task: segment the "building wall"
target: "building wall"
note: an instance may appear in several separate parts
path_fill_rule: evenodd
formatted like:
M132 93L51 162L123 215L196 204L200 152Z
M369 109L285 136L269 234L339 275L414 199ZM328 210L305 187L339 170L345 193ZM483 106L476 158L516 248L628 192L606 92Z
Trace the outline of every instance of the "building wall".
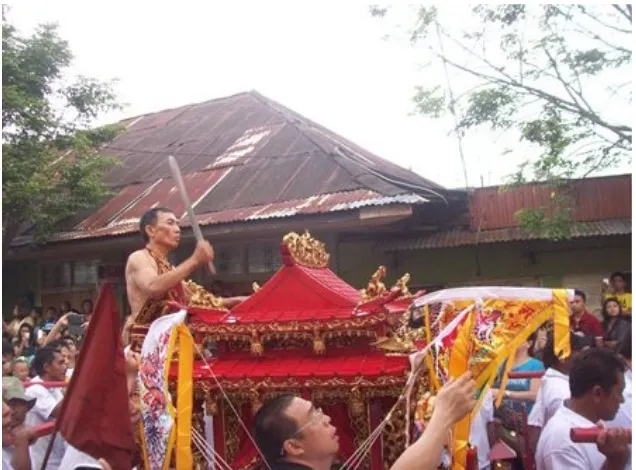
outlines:
M431 250L408 251L392 254L374 250L374 243L340 245L339 250L340 275L353 286L362 288L380 263L387 267L387 284L392 283L406 272L411 273L411 285L418 287L471 285L488 284L579 288L587 292L589 309L599 311L601 281L614 271L631 271L631 239L627 237L606 237L581 241L543 242L530 245L519 243L505 243L484 245L477 247L446 248Z
M585 290L590 298L588 304L592 310L599 310L601 280L615 270L631 271L631 241L629 237L612 237L552 243L543 242L530 245L521 243L505 243L468 247L388 253L378 249L374 242L338 243L336 234L317 234L318 239L326 241L332 257L332 268L346 281L356 288L363 288L380 264L387 267L386 285L391 284L406 272L411 273L411 287L428 289L451 286L488 284L556 287L565 286ZM3 280L4 294L3 299L4 315L8 314L16 297L29 290L34 291L36 305L59 305L60 301L69 298L78 309L80 300L96 293L96 286L89 288L46 290L40 289L38 262L21 261L10 269L17 275L5 275ZM260 273L235 276L220 276L221 280L241 286L251 286L252 281L264 282L273 273ZM102 253L101 261L123 263L130 249L125 252ZM193 245L185 242L173 260L178 262L188 256ZM208 286L213 278L200 271L194 277ZM99 259L96 254L85 254L80 260ZM122 302L124 298L124 285L120 282Z

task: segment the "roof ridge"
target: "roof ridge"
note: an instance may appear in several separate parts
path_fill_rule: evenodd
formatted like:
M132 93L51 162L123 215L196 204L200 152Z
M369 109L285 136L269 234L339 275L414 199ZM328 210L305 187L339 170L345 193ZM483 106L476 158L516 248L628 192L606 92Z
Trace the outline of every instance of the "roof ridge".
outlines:
M235 93L231 95L229 95L210 99L198 102L189 103L184 105L157 110L135 115L121 119L113 124L119 124L145 117L166 112L179 110L201 105L235 99L244 96L248 96L254 91L252 90Z
M367 152L369 157L380 160L383 164L387 164L394 167L398 170L408 172L408 170L395 163L383 158L353 142L336 132L329 129L286 106L252 89L249 94L261 103L267 106L279 114L315 145L331 157L335 163L356 179L349 169L334 158L334 152L330 149L326 149L319 143L301 126L296 123L299 122L312 130L317 131L329 140L334 142L337 151L340 146L346 151L354 154L357 158L368 161L367 157L359 151ZM362 167L371 174L401 189L413 191L416 185L404 179L398 175L386 174L381 168L377 169L369 168L362 163L352 159L340 150L343 157ZM446 191L443 187L427 179L416 173L411 172L415 178L421 178L430 188L422 186L418 189L434 194L445 201L445 197L436 192L435 189ZM379 162L369 162L375 165Z

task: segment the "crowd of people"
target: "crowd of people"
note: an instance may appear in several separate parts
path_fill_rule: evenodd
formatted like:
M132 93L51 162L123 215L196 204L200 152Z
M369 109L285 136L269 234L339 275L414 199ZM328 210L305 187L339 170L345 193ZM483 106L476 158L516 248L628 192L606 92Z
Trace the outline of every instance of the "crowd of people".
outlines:
M478 448L480 470L491 467L489 451L496 442L503 442L516 453L515 468L528 470L526 457L530 452L539 470L555 470L569 467L585 470L631 468L631 451L622 428L631 428L631 293L627 292L624 274L616 273L611 276L611 288L603 294L602 320L587 310L585 292L577 290L571 303L571 357L563 358L554 355L553 336L548 325L536 332L517 351L511 372L545 372L542 378L513 378L507 381L501 407L493 406L501 388L498 378L473 419L470 441ZM70 379L82 342L83 333L93 313L93 301L86 300L78 312L67 302L62 303L60 310L16 307L11 322L3 324L3 467L21 470L40 468L52 436L37 437L33 431L37 426L55 419L59 412L64 398L64 388L38 385L42 382L64 382ZM282 396L262 407L256 418L255 439L273 469L321 469L337 455L337 439L324 433L334 431L328 419L308 401L292 396ZM448 428L465 414L464 408L475 404L454 385L436 399L437 413L426 433L397 461L393 469L434 468L420 463L435 460L442 453ZM107 468L108 464L79 453L57 435L51 447L46 469L82 468ZM604 433L597 444L574 444L569 438L569 429L574 426L589 427L600 422L609 428L619 428ZM463 388L475 383L467 379L460 383ZM131 409L131 420L135 423L139 416Z

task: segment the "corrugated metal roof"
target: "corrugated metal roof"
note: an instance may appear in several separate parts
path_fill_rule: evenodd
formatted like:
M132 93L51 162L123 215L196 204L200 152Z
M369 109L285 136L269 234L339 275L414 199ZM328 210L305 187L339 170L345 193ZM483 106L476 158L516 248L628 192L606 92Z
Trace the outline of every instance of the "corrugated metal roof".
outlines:
M544 237L523 232L519 227L510 228L476 231L458 228L442 231L423 237L389 241L380 245L379 248L386 251L402 251L456 247L516 241L540 239ZM578 223L573 229L571 237L578 238L604 236L628 235L632 233L632 224L631 219L622 219L618 220L609 220Z
M543 184L524 184L509 190L504 190L500 187L492 187L476 189L470 201L471 226L475 231L479 228L485 230L517 227L518 223L515 218L515 213L522 208L537 209L544 207L551 207L550 198L553 188ZM573 219L582 222L599 220L622 219L632 218L632 192L631 187L632 179L631 174L623 175L573 180L570 183L570 189L573 200Z
M378 157L277 103L255 92L250 92L125 120L126 130L104 148L104 153L119 159L121 163L106 175L105 179L116 195L83 220L63 227L54 240L67 240L124 234L136 231L139 217L152 206L167 206L180 215L184 210L167 163L167 156L174 155L180 165L191 199L202 224L255 220L315 213L354 210L368 205L405 204L420 204L436 198L446 190L436 184Z
M367 190L357 190L348 192L325 194L308 198L254 206L247 208L231 209L197 215L198 222L203 226L242 221L246 222L290 217L298 215L311 215L353 210L361 207L397 204L411 204L426 203L427 199L415 194L407 194L389 197ZM123 203L118 210L113 203L109 208L116 216L106 219L104 211L98 212L84 221L80 229L59 233L53 236L51 241L64 241L124 235L137 232L139 220L144 211L156 204L151 202L161 198L168 201L179 197L174 188L167 184L170 180L161 180L156 184L148 184L134 185L138 193L132 192L132 185L121 190L125 195L120 194L113 198ZM211 181L213 177L203 178L206 173L219 175L219 170L197 174L203 181ZM176 207L178 216L183 209L180 200L170 207ZM182 221L182 226L189 226L187 218ZM192 199L197 192L190 187ZM222 179L222 172L228 170L221 170L221 175L217 180ZM19 239L16 244L21 244Z

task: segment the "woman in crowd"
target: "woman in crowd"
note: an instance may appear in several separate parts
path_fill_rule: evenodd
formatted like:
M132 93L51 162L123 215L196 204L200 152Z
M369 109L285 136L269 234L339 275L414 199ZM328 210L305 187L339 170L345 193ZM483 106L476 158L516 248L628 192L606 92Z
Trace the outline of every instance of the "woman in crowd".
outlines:
M522 438L527 417L531 411L541 384L540 378L534 379L510 379L507 384L503 400L500 407L496 409L494 414L496 435L517 452L519 457L513 461L513 468L523 470L523 460L521 456L525 449L525 443ZM510 372L535 372L544 371L544 366L542 362L532 356L532 348L537 338L535 332L516 350L513 367ZM497 396L501 380L496 379L492 392L493 398Z
M34 355L37 348L37 344L33 327L28 323L22 323L19 328L17 336L13 339L14 355L17 356L30 357Z
M605 333L603 339L604 346L611 348L615 348L619 340L624 336L626 332L631 331L631 323L623 317L622 306L618 299L614 297L609 297L604 301L602 311L603 320L602 324Z

